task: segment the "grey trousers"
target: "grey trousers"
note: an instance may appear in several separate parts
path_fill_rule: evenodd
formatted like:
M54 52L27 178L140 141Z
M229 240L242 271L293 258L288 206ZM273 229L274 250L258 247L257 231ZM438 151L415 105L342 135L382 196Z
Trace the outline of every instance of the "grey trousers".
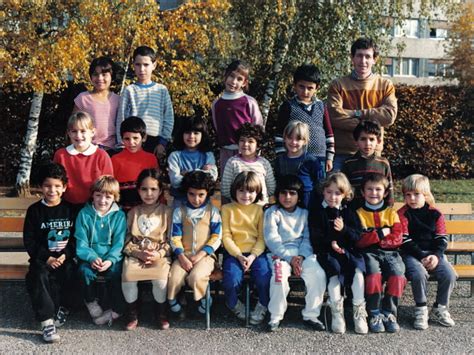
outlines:
M431 274L438 281L437 289L436 302L441 305L448 305L450 296L455 284L457 276L453 268L445 256L439 260L437 267L429 273L418 259L410 255L403 255L403 260L406 267L406 276L411 282L415 303L427 303L427 297L428 279Z

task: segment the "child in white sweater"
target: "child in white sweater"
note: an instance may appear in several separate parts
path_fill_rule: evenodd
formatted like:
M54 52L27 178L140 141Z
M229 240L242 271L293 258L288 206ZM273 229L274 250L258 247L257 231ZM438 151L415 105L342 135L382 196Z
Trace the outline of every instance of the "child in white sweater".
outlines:
M267 329L272 332L277 330L287 308L286 298L290 290L288 280L291 274L303 278L307 291L305 299L306 305L302 312L304 323L317 330L325 330L324 326L318 319L323 301L324 292L326 287L326 277L313 252L309 238L308 223L308 211L302 207L304 192L303 184L297 176L291 175L286 175L279 180L276 191L277 203L266 210L264 216L264 237L266 245L270 251L268 255L272 268L272 277L270 283L270 300L268 307L270 314L270 321Z

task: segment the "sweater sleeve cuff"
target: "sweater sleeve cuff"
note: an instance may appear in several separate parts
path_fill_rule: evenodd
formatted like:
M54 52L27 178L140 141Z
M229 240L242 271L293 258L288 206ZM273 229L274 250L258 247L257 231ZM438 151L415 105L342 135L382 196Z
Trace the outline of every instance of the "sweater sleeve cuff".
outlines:
M158 136L158 144L160 144L164 146L165 147L167 146L168 142L168 140L160 136Z
M210 246L207 245L205 246L201 249L209 255L213 254L214 253L214 249Z
M180 248L176 248L174 251L175 255L177 255L177 256L183 253L184 253L184 249Z

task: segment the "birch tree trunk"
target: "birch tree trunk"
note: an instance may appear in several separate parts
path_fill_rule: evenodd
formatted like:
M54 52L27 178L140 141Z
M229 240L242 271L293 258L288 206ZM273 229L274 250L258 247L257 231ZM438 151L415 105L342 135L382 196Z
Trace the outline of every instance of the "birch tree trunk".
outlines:
M272 68L272 72L269 80L266 86L265 92L261 106L263 121L265 127L266 125L275 89L278 87L279 75L286 60L290 44L293 36L295 19L296 19L296 14L289 18L287 23L283 24L282 29L280 33L279 40L280 45L279 45ZM289 2L289 7L295 8L295 0Z
M33 94L25 138L23 147L20 153L20 164L16 182L16 190L19 196L26 197L30 197L30 177L32 166L33 156L36 150L36 146L38 133L39 121L43 97L43 92L35 92Z

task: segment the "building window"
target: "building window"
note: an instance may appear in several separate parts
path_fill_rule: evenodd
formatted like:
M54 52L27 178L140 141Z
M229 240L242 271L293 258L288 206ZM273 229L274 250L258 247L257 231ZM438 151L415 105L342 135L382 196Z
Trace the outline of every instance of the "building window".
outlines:
M446 29L434 28L430 28L430 32L429 34L430 38L435 39L443 39L447 38L447 31Z
M389 75L387 76L392 76L394 75L393 70L393 65L394 59L392 58L386 58L385 61L385 69L384 74Z
M393 58L392 63L392 72L393 72L392 76L414 76L419 77L419 59L415 58L396 58L398 59Z
M407 19L409 20L405 20L400 23L395 25L394 32L395 37L400 37L404 36L409 37L415 37L415 38L419 37L419 21L416 19Z
M428 77L444 77L449 76L452 74L452 70L449 63L444 63L429 59L426 63L426 73Z

